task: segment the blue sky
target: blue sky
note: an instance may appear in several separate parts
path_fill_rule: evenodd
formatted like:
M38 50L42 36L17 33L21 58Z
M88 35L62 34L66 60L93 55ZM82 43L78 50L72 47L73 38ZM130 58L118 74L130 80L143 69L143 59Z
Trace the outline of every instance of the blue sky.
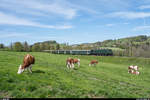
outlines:
M71 44L94 42L101 41L109 39L115 39L132 36L142 35L146 35L150 36L150 0L0 0L0 43L5 43L3 44L8 45L12 42L20 41L21 42L27 41L30 45L36 42L40 42L50 40L55 40L60 43L68 42Z

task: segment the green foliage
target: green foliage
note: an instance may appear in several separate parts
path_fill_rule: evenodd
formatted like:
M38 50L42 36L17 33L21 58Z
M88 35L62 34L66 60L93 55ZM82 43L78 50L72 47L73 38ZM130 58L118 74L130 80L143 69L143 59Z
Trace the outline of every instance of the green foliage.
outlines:
M30 51L30 48L27 42L25 41L23 44L23 51L27 51L26 52Z
M59 50L60 49L60 45L58 43L56 46L56 50Z
M0 49L3 49L5 47L4 44L0 44Z
M150 59L139 58L117 57L90 56L84 56L62 55L56 55L47 53L31 52L27 52L33 55L36 59L35 63L32 68L33 72L32 74L26 71L19 75L17 73L18 68L21 63L26 52L8 52L0 51L0 60L1 58L0 65L0 97L3 98L42 98L97 98L95 97L102 98L150 98L149 79L150 76L149 71ZM80 58L81 62L81 66L78 68L76 64L74 69L67 69L65 62L69 56L75 58ZM129 65L138 65L139 67L140 75L135 75L129 74L127 69ZM99 61L98 65L94 67L88 67L89 62L94 59Z
M35 52L40 52L41 50L40 49L40 45L37 43L32 46L32 51Z
M90 43L86 43L80 44L70 45L67 43L60 44L53 40L49 41L39 42L34 44L30 46L29 46L27 42L23 43L23 46L20 42L18 43L14 43L14 45L11 43L9 48L6 47L2 49L2 47L4 46L0 45L0 49L3 50L7 50L7 51L11 50L18 51L36 51L38 52L52 50L92 50L104 48L108 48L112 50L115 57L116 56L123 56L140 57L150 57L149 51L150 49L150 37L143 35L139 35L141 36L137 36L125 38L114 40L106 40L102 42Z
M22 46L21 42L15 42L13 45L13 50L18 52L23 51L23 44Z

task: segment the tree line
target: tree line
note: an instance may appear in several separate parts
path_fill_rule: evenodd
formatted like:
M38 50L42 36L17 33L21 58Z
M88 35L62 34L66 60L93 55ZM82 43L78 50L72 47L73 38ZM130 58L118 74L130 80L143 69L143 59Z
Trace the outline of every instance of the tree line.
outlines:
M150 57L150 38L149 36L141 35L139 36L124 38L116 40L106 40L102 42L98 42L96 43L98 47L110 47L119 48L123 50L117 50L113 51L114 55L117 56L121 56L136 57Z
M101 47L105 47L118 48L122 50L113 50L113 55L116 56L120 56L137 57L150 57L150 37L143 35L140 36L138 36L125 38L114 40L106 40L101 42L91 43L82 44L70 45L68 43L64 43L60 44L55 41L55 40L40 42L34 43L33 45L29 45L26 41L22 43L20 42L10 43L10 45L8 46L3 45L5 44L0 44L0 50L14 51L23 52L41 52L45 50L83 50L100 49Z
M36 43L32 45L29 45L26 41L22 43L20 42L11 43L9 46L4 46L4 44L0 44L0 50L14 51L19 52L40 52L44 50L56 50L60 49L60 45L54 41L47 42L49 41L42 43Z

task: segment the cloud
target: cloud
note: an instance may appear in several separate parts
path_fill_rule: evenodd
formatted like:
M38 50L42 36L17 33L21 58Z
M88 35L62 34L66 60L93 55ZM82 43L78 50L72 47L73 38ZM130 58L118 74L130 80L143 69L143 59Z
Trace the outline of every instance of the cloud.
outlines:
M150 12L116 12L112 13L105 15L108 17L112 17L121 18L132 19L145 18L150 17Z
M6 38L16 38L21 39L23 36L24 40L25 38L32 39L54 39L52 38L58 39L63 37L54 36L56 35L53 34L49 34L45 36L45 35L40 36L42 35L34 36L37 34L30 33L20 32L16 32L4 31L0 31L0 38L3 38L1 39ZM65 39L65 36L64 37Z
M80 3L80 4L71 3L69 2L65 2L65 4L74 9L76 9L76 11L81 11L86 12L90 14L99 14L99 12L87 6L85 6L85 5Z
M55 1L55 2L50 1L52 2L48 3L50 2L42 2L39 0L38 1L34 0L26 1L28 0L11 0L13 1L7 0L1 0L0 7L1 7L8 10L14 11L20 13L30 14L35 15L44 16L48 15L46 16L52 15L52 14L56 16L57 15L62 17L62 16L68 19L71 19L75 17L76 15L76 10L67 6L61 4Z
M124 22L123 24L128 25L129 23L128 22Z
M139 27L135 27L133 30L133 31L137 31L146 30L150 30L150 26L137 26Z
M106 26L111 27L115 25L116 24L106 24Z
M150 5L143 5L138 8L142 10L145 9L150 9Z
M73 27L70 25L64 25L60 26L62 25L58 26L50 25L45 25L35 22L21 18L19 18L15 16L7 14L0 12L0 17L1 21L0 19L0 24L13 25L29 26L36 27L44 28L59 29L69 29Z
M125 24L123 25L128 25L130 23L125 22L124 23L120 23L110 24L106 24L107 27L117 26L120 25Z
M12 37L15 37L16 38L16 37L25 37L26 35L25 34L21 34L21 33L14 33L14 32L11 32L11 33L6 33L6 32L3 32L3 34L0 35L0 38L12 38ZM4 34L5 33L5 34Z

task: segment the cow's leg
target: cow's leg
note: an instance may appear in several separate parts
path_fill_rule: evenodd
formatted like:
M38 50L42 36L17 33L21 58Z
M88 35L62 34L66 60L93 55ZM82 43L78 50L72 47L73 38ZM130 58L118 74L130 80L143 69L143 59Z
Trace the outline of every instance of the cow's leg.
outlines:
M78 62L78 67L80 67L80 62Z
M32 73L32 65L30 65L29 68L30 73Z
M130 70L128 70L128 73L130 73Z
M67 63L67 67L69 70L70 65L71 64Z
M71 64L69 64L69 68L72 68Z
M32 64L30 67L30 71L32 72Z
M74 68L74 64L73 63L71 64L72 68Z
M26 69L29 73L29 67L28 67Z

